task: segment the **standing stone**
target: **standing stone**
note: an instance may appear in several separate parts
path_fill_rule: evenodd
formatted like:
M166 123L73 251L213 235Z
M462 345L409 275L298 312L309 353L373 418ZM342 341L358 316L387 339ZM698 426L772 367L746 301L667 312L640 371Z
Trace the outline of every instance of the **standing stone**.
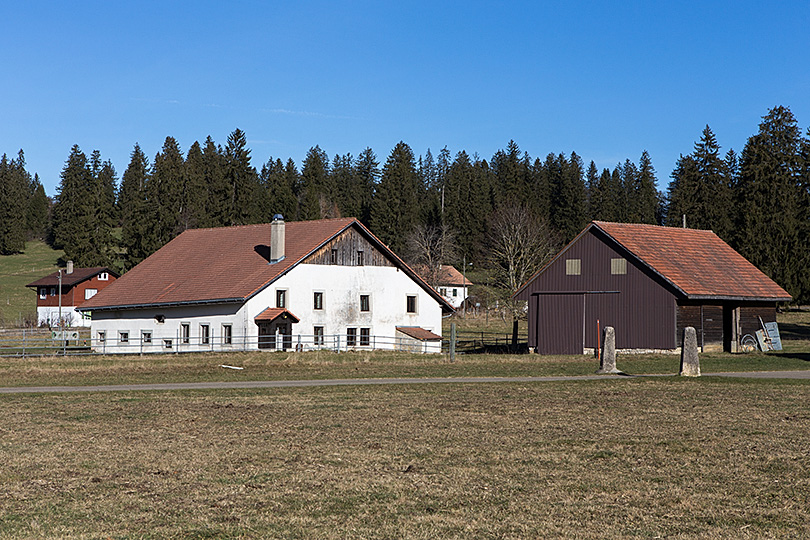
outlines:
M610 326L605 326L603 332L603 342L600 360L600 367L597 373L602 374L612 374L621 373L616 367L615 329Z
M700 371L697 339L695 327L685 327L681 353L680 375L690 377L700 377Z

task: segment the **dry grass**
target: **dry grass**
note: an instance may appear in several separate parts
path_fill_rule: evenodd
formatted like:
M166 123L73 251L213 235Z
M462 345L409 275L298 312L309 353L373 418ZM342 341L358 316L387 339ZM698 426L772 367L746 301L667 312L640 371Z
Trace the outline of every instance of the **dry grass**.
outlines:
M332 388L209 392L23 396L3 396L0 423L0 538L649 538L806 538L810 533L810 407L810 387L807 383L649 379L571 383Z

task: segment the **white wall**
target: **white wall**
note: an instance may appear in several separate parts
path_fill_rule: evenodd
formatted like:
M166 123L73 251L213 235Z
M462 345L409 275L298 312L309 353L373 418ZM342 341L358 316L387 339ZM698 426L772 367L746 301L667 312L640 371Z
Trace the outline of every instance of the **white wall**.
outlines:
M301 321L292 325L293 347L300 342L304 349L313 348L314 326L324 327L325 347L345 346L347 328L357 328L357 348L359 348L360 328L369 328L373 341L369 347L394 349L398 347L395 339L397 326L417 326L441 335L441 305L403 272L394 267L366 266L361 267L301 264L242 305L232 304L118 311L98 311L93 314L92 329L93 346L98 352L121 353L258 349L258 328L253 319L268 307L276 307L276 290L286 289L287 309ZM222 327L225 323L232 326L233 344L222 344ZM417 311L414 315L406 313L406 298L409 294L417 297ZM200 324L210 325L209 344L200 343ZM187 344L180 339L182 323L190 323L191 337ZM370 308L368 313L360 311L360 294L369 294ZM315 310L313 299L316 291L323 293L323 310ZM141 343L142 331L151 331L151 343ZM129 341L124 344L119 341L120 332L128 332ZM99 332L105 332L105 342L99 341ZM156 321L156 315L164 315L164 323ZM171 340L171 349L165 347L164 340Z
M62 306L61 313L64 323L66 327L87 327L91 326L91 322L89 318L83 318L82 313L75 310L75 306ZM59 316L60 310L58 306L37 306L38 325L47 324L53 326L58 326Z

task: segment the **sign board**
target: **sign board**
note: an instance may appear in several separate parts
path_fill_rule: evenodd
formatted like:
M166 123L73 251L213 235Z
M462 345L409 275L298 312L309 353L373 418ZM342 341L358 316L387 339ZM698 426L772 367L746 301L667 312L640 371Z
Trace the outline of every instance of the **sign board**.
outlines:
M782 348L777 322L771 322L765 323L765 327L770 338L773 350L779 351L783 349Z
M79 339L79 331L52 331L52 340L60 341L75 340Z

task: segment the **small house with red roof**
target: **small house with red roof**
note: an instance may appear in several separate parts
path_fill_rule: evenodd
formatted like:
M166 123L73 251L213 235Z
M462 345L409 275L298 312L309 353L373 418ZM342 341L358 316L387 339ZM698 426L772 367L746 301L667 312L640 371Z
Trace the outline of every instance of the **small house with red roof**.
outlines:
M280 215L270 224L187 230L119 278L113 285L86 302L81 309L92 314L93 347L96 351L121 353L259 349L274 350L412 348L414 338L421 342L425 352L440 352L442 314L452 312L454 308L354 217L286 223Z
M441 265L437 278L437 284L440 294L455 308L459 308L469 295L469 288L473 285L461 272L451 265Z
M516 293L515 297L528 302L529 347L542 354L580 354L598 347L601 328L614 326L617 350L674 350L680 346L684 327L696 328L699 346L736 352L745 336L761 329L764 323L775 322L777 303L791 301L790 295L711 231L595 221L589 225Z
M116 280L119 275L106 267L74 268L72 261L68 261L66 268L55 272L26 285L37 293L37 310L38 324L56 326L60 324L60 314L62 325L69 327L90 327L90 317L76 309Z

